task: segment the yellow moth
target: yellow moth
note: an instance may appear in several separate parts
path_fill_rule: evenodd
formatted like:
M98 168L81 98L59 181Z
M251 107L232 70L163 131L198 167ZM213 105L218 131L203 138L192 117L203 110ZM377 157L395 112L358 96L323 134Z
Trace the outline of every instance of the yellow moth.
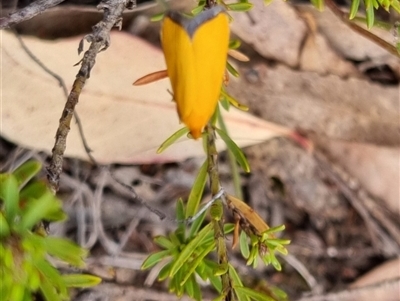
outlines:
M191 135L195 138L200 138L202 130L214 112L219 98L227 58L229 39L229 22L227 14L221 6L216 6L208 10L204 11L192 19L187 18L181 14L174 12L169 12L164 19L161 31L161 40L166 62L168 76L170 80L180 120L190 128Z
M144 84L168 76L170 80L180 120L188 127L192 136L196 139L200 137L202 131L214 112L218 102L226 64L229 40L229 20L224 8L219 5L204 11L193 18L189 18L177 12L172 11L166 14L161 29L161 42L168 71L161 71L153 73L138 80L135 85Z

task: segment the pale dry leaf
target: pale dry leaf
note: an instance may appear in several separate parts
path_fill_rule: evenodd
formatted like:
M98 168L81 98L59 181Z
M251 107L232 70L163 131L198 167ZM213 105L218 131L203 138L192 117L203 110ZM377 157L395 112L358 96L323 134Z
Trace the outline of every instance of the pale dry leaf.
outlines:
M311 6L302 5L297 7L300 11L312 14L316 20L319 32L327 39L330 45L338 54L344 58L356 61L361 61L383 57L392 57L386 50L352 30L337 17L328 9L326 9L322 12L315 10L315 8ZM393 43L395 37L389 32L375 27L370 30L375 34L384 39L390 43ZM360 23L361 26L364 25Z
M383 281L400 277L400 257L398 257L387 261L373 269L367 273L357 279L350 287L353 288L357 288L369 285ZM400 300L400 283L399 281L398 291L399 295L398 294ZM385 298L380 300L386 300Z
M91 76L83 90L77 108L83 123L85 135L96 159L102 163L118 162L123 163L149 163L175 161L204 154L201 142L183 138L160 155L156 155L156 150L163 141L180 128L175 106L169 93L170 87L168 79L140 87L132 87L132 82L142 76L152 72L165 69L164 59L160 50L137 38L122 32L113 32L111 36L111 47L98 55ZM8 32L2 32L1 50L3 55L2 100L2 136L22 146L50 152L54 143L54 138L65 100L63 93L54 78L44 72L21 48L16 38ZM79 67L73 67L80 59L76 52L80 37L54 41L44 41L29 37L24 37L25 42L32 52L52 70L63 78L70 89ZM226 116L226 122L234 140L241 146L258 143L279 135L284 135L290 132L287 128L275 125L254 117L249 114L232 109ZM66 155L83 159L87 158L75 123L73 123L68 137ZM224 148L222 142L218 141L220 149Z
M385 147L368 144L325 139L324 144L324 148L336 162L343 166L350 175L356 178L367 191L384 201L386 205L391 211L400 216L400 192L399 188L400 178L400 147Z
M372 82L368 79L352 78L344 79L334 75L322 76L314 72L297 71L281 65L271 67L264 63L254 63L250 62L239 69L242 75L238 80L232 80L228 90L237 98L250 107L250 110L266 120L292 128L296 128L315 133L320 136L352 141L384 145L396 146L400 145L400 129L399 86L386 86Z
M267 58L282 62L290 66L296 66L299 61L299 54L307 29L303 21L296 13L295 9L288 4L282 1L273 1L267 8L262 1L253 1L254 8L250 11L246 13L238 12L230 12L233 18L231 25L232 32L236 35L243 41L251 45L261 55Z

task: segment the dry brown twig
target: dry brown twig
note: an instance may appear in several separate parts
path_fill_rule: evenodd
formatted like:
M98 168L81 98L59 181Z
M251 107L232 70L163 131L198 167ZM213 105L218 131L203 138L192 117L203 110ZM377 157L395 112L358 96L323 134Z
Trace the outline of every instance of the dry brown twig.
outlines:
M98 52L105 50L110 46L110 39L109 35L110 31L114 26L121 27L122 21L121 15L126 8L132 8L135 4L134 0L103 0L97 8L104 11L103 19L93 27L93 32L85 36L78 46L78 53L82 52L84 40L90 43L90 47L85 53L81 62L81 66L74 82L61 116L59 126L56 135L56 141L52 151L52 156L50 164L47 168L49 185L54 194L58 189L60 176L62 169L63 158L66 147L66 143L67 137L70 127L71 120L78 102L80 94L86 82L95 63L95 60Z
M396 47L387 42L369 31L361 27L349 19L348 13L344 13L335 3L333 0L326 0L325 3L328 8L345 24L354 31L386 50L391 54L397 57L400 57L400 54Z
M53 7L63 2L65 0L38 0L21 9L11 13L10 15L6 17L0 18L0 29L8 28L14 25L30 19L37 15L42 13L48 9Z

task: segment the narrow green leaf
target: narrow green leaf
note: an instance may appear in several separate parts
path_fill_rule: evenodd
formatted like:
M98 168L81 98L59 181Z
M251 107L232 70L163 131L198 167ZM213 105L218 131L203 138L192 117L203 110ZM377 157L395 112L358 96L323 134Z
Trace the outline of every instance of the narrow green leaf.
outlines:
M206 270L206 265L203 260L196 268L196 270L195 270L197 275L204 281L206 281L208 279L207 268Z
M371 29L373 27L374 23L374 8L372 0L365 0L365 7L366 13L367 25L368 29Z
M171 250L177 247L175 244L170 241L167 237L163 236L158 236L154 238L154 242L159 246L165 249L170 250Z
M255 256L252 264L253 269L256 269L258 265L259 257L258 256ZM259 254L257 250L257 255Z
M153 15L150 19L151 22L155 22L160 21L164 18L164 12L161 13Z
M30 161L26 162L19 167L15 170L13 171L13 175L17 178L18 186L20 189L41 170L42 166L40 162L31 160L33 161Z
M204 220L207 211L206 211L198 217L192 224L189 231L189 239L193 238L198 232Z
M228 300L230 299L225 299L226 297L226 292L225 294L221 294L221 292L219 293L222 295L220 295L211 301L219 301Z
M221 93L229 102L231 104L235 107L239 109L240 110L244 111L248 111L249 109L250 108L245 105L241 104L234 98L225 91L222 88Z
M167 263L161 268L161 269L158 276L158 280L161 281L162 281L168 278L170 270L171 265L172 267L173 262L171 261Z
M204 4L202 5L200 5L193 9L191 12L193 15L196 15L203 11L203 10L205 6Z
M258 252L258 250L257 246L254 245L251 247L250 254L246 263L246 265L251 265L254 261L257 256Z
M182 244L183 243L180 239L180 238L177 234L176 232L172 232L169 234L169 238L172 243L176 246L178 246Z
M276 296L278 300L286 300L288 299L288 295L282 290L276 287L271 285L270 287L269 285L269 288L274 296Z
M3 214L4 213L0 211L0 238L3 238L10 235L10 228L8 223L6 219Z
M221 86L221 94L220 99L219 101L223 108L227 111L229 111L230 107L230 103L228 99L226 99L228 98L222 95L223 91L223 89Z
M311 0L311 2L314 6L316 8L320 11L323 11L324 9L324 0Z
M45 278L41 281L40 286L40 290L43 295L45 300L50 301L60 301L62 300L60 296L59 296L54 288L50 283L47 278Z
M177 228L175 231L176 235L177 235L180 241L186 241L186 232L185 213L185 207L182 198L179 198L176 204L176 209L177 225L178 223Z
M66 275L62 275L62 278L64 282L67 287L83 288L92 287L98 285L103 280L99 277L97 277L92 275L84 274L68 274Z
M21 219L20 230L28 229L32 229L32 227L42 220L51 212L61 208L61 204L56 200L51 192L47 191L41 198L37 199L29 199L27 206L26 204L26 209Z
M185 288L185 290L189 297L193 299L194 294L193 281L192 276L190 280L185 282L182 286L186 287ZM194 281L195 283L195 280Z
M214 270L214 274L215 276L219 276L223 275L227 273L229 267L227 263L220 263L222 264L218 264L216 269Z
M46 199L46 204L48 210L44 211L41 208L40 215L40 219L44 219L50 221L60 221L65 220L67 216L62 210L62 205L61 201L54 196L50 191L47 186L43 181L37 181L23 188L20 193L20 199L24 200L24 206L22 215L25 216L30 210L34 210L38 205L38 200L44 198Z
M233 183L235 190L235 194L239 199L243 199L243 194L242 190L240 173L238 167L235 157L231 150L227 150L228 153L229 163L231 170L232 177ZM218 112L218 123L222 131L226 132L225 133L229 134L226 124L225 125L224 119L219 109Z
M173 277L181 268L187 261L199 245L202 244L204 239L211 230L212 232L212 224L210 223L205 226L198 234L195 238L188 243L182 250L178 257L171 268L170 273L170 277Z
M171 251L169 250L164 250L152 254L145 259L141 266L141 270L145 270L148 269L152 267L165 258L171 255Z
M281 253L283 255L287 255L288 253L288 252L287 248L286 248L281 245L282 246L277 246L275 250L277 252Z
M40 260L35 260L34 264L38 270L39 270L42 275L41 280L41 288L43 283L47 281L50 286L52 286L53 290L57 290L57 295L66 295L67 293L67 289L58 270L56 269L51 265L50 265L48 261L44 259Z
M186 219L195 215L198 210L198 209L200 202L205 186L207 178L208 161L206 159L200 168L200 169L193 184L188 200L186 211Z
M183 127L177 131L164 141L161 145L157 150L157 154L159 154L169 147L171 145L177 141L177 140L183 136L188 134L189 133L189 129L187 127Z
M250 301L250 298L245 294L239 291L236 291L235 287L242 287L243 285L239 275L237 273L235 269L232 265L229 265L229 274L232 281L235 293L238 298L238 301Z
M182 198L179 198L177 202L176 209L176 217L178 221L185 219L185 210Z
M9 223L13 223L18 210L19 202L19 196L18 183L16 177L10 174L2 174L0 177L0 197L4 202L4 210L6 219Z
M194 275L192 275L193 280L192 283L193 288L194 292L193 297L195 300L200 301L202 300L202 296L200 287L197 281L196 280Z
M387 11L389 11L391 5L391 1L389 0L381 0L380 3L383 8Z
M270 251L271 259L271 263L277 271L281 271L282 268L280 263L272 251Z
M191 262L190 267L182 281L181 284L182 286L186 282L196 269L201 262L203 261L204 257L208 255L215 247L215 242L212 243L208 245L210 246L202 246L204 249L196 256L195 260Z
M180 285L181 280L185 272L183 268L181 269L179 269L172 279L172 280L170 281L174 283L175 291L177 296L180 297L183 295L184 291L184 287Z
M232 3L227 5L228 9L228 10L235 11L239 11L243 12L248 11L254 6L250 3L246 2L241 2L237 3Z
M237 39L232 39L234 40L230 40L229 45L229 49L238 49L241 45L241 41Z
M248 245L247 237L246 233L243 231L241 231L240 236L240 249L242 256L246 259L248 259L250 254L249 243Z
M231 278L234 285L235 286L243 286L242 282L239 275L237 273L234 267L230 264L229 265L229 274Z
M25 288L23 285L14 283L14 285L12 286L9 299L6 301L10 300L15 301L23 301L24 296L25 292Z
M261 259L264 261L265 265L270 265L272 261L271 254L271 252L267 252L266 255Z
M391 7L396 10L396 12L400 14L400 2L397 0L395 0L391 2ZM396 47L399 49L400 49L400 46Z
M225 143L230 151L232 151L232 152L236 159L239 164L245 172L250 172L250 168L246 158L245 157L242 151L230 137L223 131L217 128L215 128L216 131Z
M360 0L353 0L351 1L351 5L349 19L353 19L357 14L359 7L360 4Z
M88 251L82 248L71 241L66 240L68 239L50 236L49 236L43 240L46 251L51 255L67 263L76 267L82 267L86 264L83 259L88 255Z
M227 67L228 72L232 74L235 77L239 77L240 74L239 73L227 60L226 68Z
M286 245L290 243L290 240L284 239L267 239L267 243L270 247L274 248L281 245Z
M217 276L214 275L214 272L216 268L217 264L216 262L206 259L203 260L204 266L204 273L207 274L209 280L218 293L221 293L222 289L222 285L221 278Z
M29 290L32 291L36 291L39 289L41 280L41 276L38 270L34 268L29 271L29 284L28 282ZM27 273L26 269L25 272Z
M253 300L260 301L275 301L274 299L260 292L258 292L252 289L245 287L241 286L243 287L234 287L234 290L237 292L245 295Z
M20 198L23 199L29 199L27 198L35 199L39 199L49 191L46 184L42 181L35 181L22 189L20 193Z
M228 234L232 232L233 232L235 225L231 223L226 223L228 224L224 224L224 234Z
M281 232L285 230L285 225L283 224L281 225L277 225L279 226L272 227L262 233L263 235L265 234L269 234L269 235L273 233L280 232Z

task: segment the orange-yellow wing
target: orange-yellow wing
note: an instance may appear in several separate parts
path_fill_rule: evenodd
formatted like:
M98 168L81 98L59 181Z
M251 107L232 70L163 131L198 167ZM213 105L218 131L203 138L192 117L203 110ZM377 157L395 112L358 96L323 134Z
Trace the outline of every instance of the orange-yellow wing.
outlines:
M163 22L161 34L162 45L166 62L168 75L170 79L180 119L189 129L194 138L199 138L204 127L214 112L218 101L226 63L229 40L229 20L222 7L216 6L198 15L193 19L189 19L175 12L169 12Z

